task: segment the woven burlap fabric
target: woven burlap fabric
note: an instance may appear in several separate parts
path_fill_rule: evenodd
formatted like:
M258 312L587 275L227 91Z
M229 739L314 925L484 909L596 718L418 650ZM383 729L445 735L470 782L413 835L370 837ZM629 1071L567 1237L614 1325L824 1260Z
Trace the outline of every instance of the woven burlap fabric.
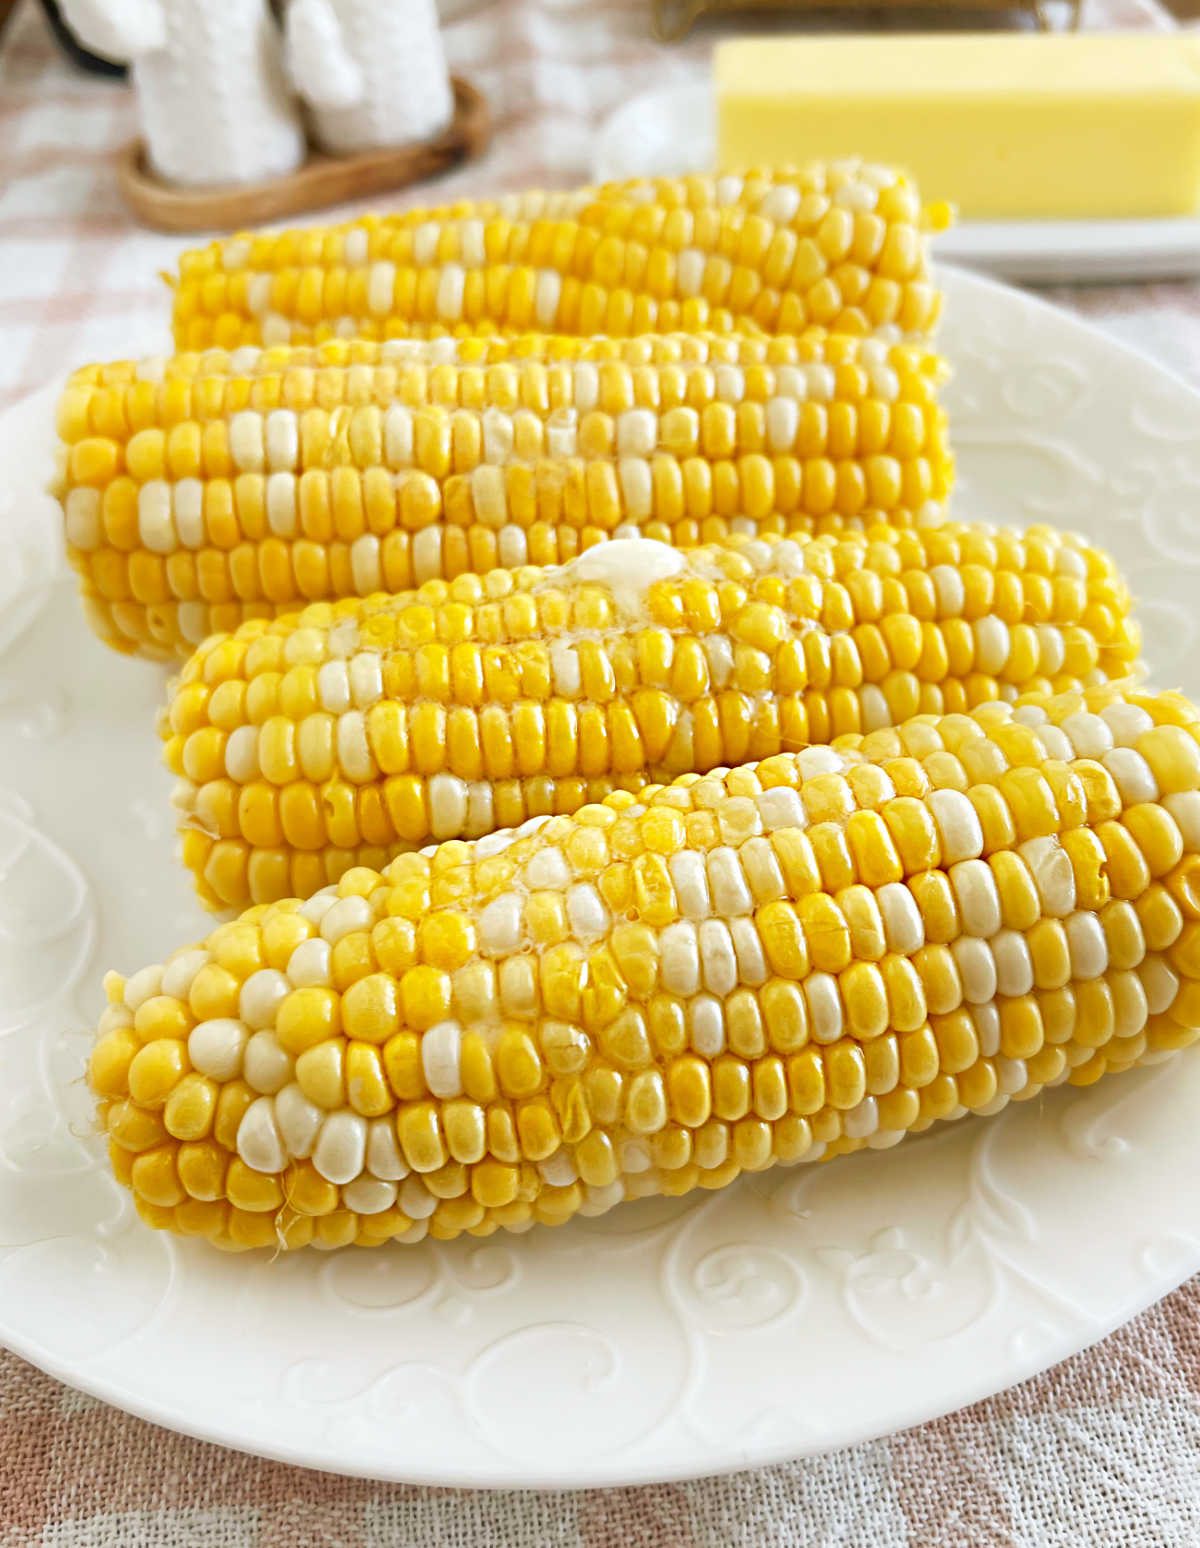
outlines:
M59 1385L13 1355L0 1356L0 1548L374 1548L789 1548L1189 1548L1200 1543L1200 1279L1195 1279L1106 1341L1010 1392L900 1435L801 1462L680 1484L578 1492L459 1491L383 1485L277 1465L166 1432Z

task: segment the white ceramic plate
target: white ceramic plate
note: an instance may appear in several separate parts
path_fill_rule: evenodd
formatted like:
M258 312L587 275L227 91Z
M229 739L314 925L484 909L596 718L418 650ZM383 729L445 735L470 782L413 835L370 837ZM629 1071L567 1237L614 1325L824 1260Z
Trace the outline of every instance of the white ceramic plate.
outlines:
M742 1467L833 1447L916 1422L1002 1388L1081 1348L1200 1269L1200 1056L1067 1092L877 1154L749 1177L726 1192L619 1208L606 1217L525 1236L321 1256L233 1258L144 1229L95 1152L80 1075L107 965L134 969L203 932L206 923L172 857L168 791L152 725L164 674L107 652L88 635L58 548L56 508L37 492L50 459L51 398L43 394L0 420L0 542L0 1202L0 1338L54 1375L167 1426L301 1464L404 1480L452 1484L577 1486L640 1482ZM1076 525L1115 549L1140 596L1149 654L1161 682L1200 691L1196 606L1200 582L1200 396L1062 314L978 278L949 272L944 344L958 372L949 396L960 459L960 515Z
M938 238L938 255L1009 279L1038 283L1170 278L1200 274L1200 218L1159 219L962 221ZM592 176L597 183L641 176L673 175L710 169L716 162L716 129L712 83L707 80L644 93L627 102L603 124L594 146Z

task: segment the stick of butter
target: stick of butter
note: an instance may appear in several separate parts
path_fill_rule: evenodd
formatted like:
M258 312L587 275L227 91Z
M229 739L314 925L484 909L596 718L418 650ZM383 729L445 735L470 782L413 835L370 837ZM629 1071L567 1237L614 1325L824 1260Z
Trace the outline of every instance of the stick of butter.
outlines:
M925 198L953 201L963 216L976 218L1135 217L1193 214L1200 208L1200 41L1182 33L1108 34L995 34L745 38L718 44L715 56L719 162L723 172L855 155L904 167L916 177Z

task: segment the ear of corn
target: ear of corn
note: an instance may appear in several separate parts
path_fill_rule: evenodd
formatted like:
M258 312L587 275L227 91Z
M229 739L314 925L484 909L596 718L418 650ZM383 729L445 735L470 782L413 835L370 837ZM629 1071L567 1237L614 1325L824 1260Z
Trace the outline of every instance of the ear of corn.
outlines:
M315 349L244 350L94 367L76 373L59 406L58 427L64 449L61 488L68 548L94 629L115 648L160 656L185 654L210 633L326 599L388 591L501 566L558 563L617 533L636 532L687 547L737 531L808 532L933 522L952 479L944 416L936 397L942 363L927 349L818 333L802 338L654 336L622 341L535 336L523 339L327 344Z
M949 525L931 530L815 539L737 539L687 552L639 540L608 544L556 570L526 568L429 583L418 591L328 604L208 640L189 662L162 719L166 762L177 776L183 857L210 905L229 907L312 893L352 866L381 866L403 849L437 840L474 837L536 817L569 812L614 790L743 762L926 713L956 712L1032 690L1058 691L1127 675L1139 640L1125 589L1109 557L1080 540L1043 527L1025 534Z
M891 1144L937 1121L996 1110L1063 1081L1087 1083L1189 1044L1200 1026L1200 715L1182 699L1105 689L931 718L608 800L470 844L455 841L397 859L383 874L359 867L313 898L258 907L157 967L108 981L109 1002L89 1069L115 1170L149 1223L235 1247L369 1244L554 1224L644 1195L720 1187L744 1171Z
M316 341L333 336L375 338L525 331L586 335L708 330L801 333L810 323L858 335L885 326L913 336L930 333L941 301L931 281L922 226L945 224L949 213L941 206L923 216L916 192L904 178L885 168L847 161L795 171L773 170L732 177L630 182L563 193L533 193L354 221L333 227L236 236L183 255L175 283L174 328L177 349Z

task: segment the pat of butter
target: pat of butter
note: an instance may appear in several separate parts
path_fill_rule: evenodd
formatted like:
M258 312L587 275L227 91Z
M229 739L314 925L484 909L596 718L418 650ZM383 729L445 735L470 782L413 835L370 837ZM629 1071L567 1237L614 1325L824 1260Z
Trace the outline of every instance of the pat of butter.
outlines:
M1200 40L1180 33L1042 35L1001 33L740 39L718 44L715 56L719 161L722 172L854 155L908 169L927 200L952 200L966 217L1135 217L1191 214L1200 209Z

